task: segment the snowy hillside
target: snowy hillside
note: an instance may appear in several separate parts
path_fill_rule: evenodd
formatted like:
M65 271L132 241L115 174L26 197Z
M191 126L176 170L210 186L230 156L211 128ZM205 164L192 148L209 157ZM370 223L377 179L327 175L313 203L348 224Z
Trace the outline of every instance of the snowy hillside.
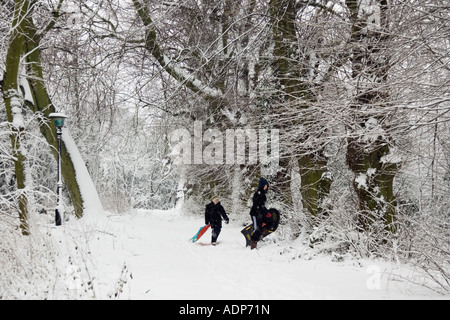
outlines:
M177 210L167 211L141 211L131 214L109 215L95 225L85 225L82 220L70 222L60 228L51 228L50 232L54 238L59 239L60 252L68 255L64 281L70 293L60 298L102 299L107 298L132 299L203 299L243 299L247 300L298 299L448 299L450 296L443 296L420 285L424 278L420 273L404 266L380 261L358 260L348 257L319 256L299 241L292 243L274 234L270 236L254 251L244 247L245 241L240 232L243 226L232 223L223 227L217 247L210 246L210 230L196 244L188 241L203 223L203 218L184 215Z

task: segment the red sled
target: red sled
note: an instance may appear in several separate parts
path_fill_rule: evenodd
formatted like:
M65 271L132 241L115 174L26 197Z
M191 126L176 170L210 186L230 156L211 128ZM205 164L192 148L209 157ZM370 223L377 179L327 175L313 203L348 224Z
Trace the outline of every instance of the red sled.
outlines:
M204 233L208 230L211 225L209 224L200 228L198 232L189 240L194 243L195 242L201 238Z

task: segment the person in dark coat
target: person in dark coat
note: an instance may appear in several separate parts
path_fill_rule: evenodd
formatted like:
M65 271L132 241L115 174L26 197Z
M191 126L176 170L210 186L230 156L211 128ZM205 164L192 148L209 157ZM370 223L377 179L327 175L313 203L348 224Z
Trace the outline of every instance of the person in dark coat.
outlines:
M251 249L256 249L257 243L260 239L261 235L263 220L268 211L265 207L265 203L267 199L266 194L269 184L266 179L261 177L258 185L258 189L253 196L253 204L251 209L250 214L253 224L253 233L251 239Z
M229 223L229 219L226 213L217 196L214 196L209 204L206 205L205 212L205 224L211 224L212 233L211 244L215 246L222 227L222 218L227 225Z

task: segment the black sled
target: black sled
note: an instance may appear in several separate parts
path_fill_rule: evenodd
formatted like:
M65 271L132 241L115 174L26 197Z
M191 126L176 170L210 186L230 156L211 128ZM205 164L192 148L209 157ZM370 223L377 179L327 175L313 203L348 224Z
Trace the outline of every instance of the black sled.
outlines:
M263 221L261 235L260 240L264 238L274 232L278 227L280 219L280 214L278 210L273 208L272 208L268 210L268 213L271 213L269 217L265 216L263 217ZM246 246L250 246L251 244L251 237L253 233L253 224L248 224L245 228L241 230L241 232L244 236L246 241Z

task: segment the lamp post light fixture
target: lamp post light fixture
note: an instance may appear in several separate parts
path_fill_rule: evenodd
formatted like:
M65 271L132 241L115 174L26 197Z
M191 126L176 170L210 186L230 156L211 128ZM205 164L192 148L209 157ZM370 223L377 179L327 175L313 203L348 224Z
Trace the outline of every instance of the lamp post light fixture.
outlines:
M57 130L58 154L57 182L57 203L55 211L55 222L56 226L60 226L62 223L62 218L61 218L64 214L64 209L61 203L62 194L62 189L63 183L62 185L61 168L61 150L62 132L62 128L64 125L64 120L68 117L61 113L51 113L49 116L50 119L53 119Z

